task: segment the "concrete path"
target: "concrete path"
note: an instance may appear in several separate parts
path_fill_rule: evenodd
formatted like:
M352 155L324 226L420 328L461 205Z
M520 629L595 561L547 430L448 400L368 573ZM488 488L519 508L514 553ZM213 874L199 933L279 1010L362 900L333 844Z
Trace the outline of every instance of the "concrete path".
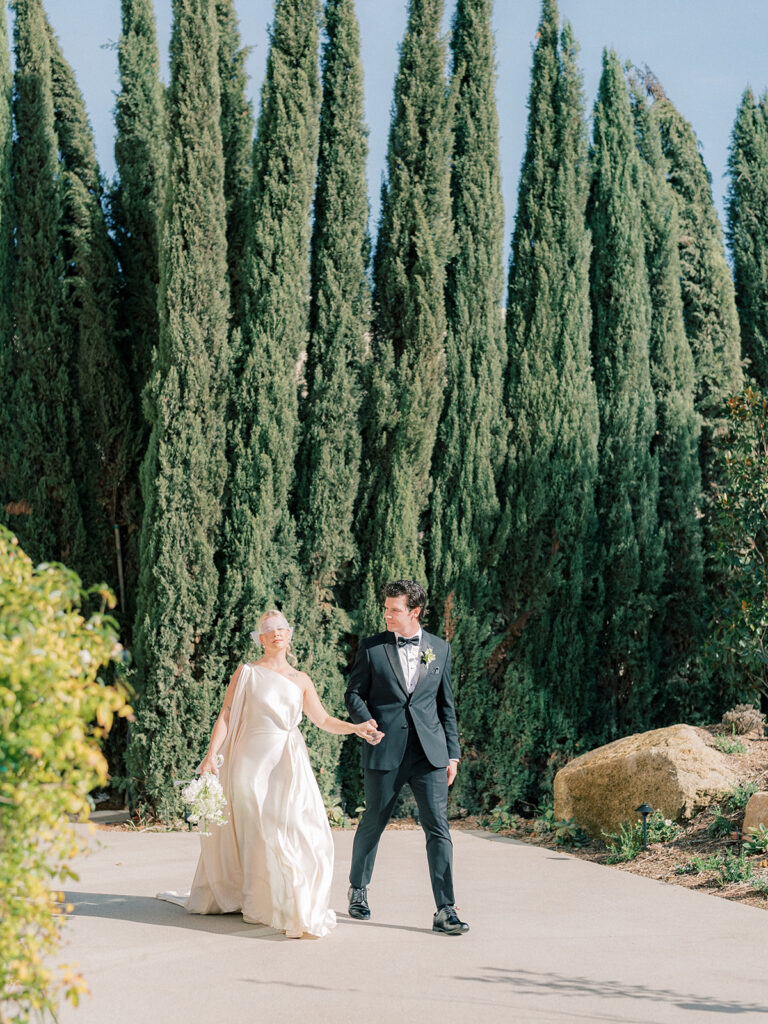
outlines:
M80 881L69 888L73 910L63 960L76 960L93 992L78 1009L62 1008L60 1024L342 1024L445 1024L611 1022L615 1024L693 1024L724 1019L768 1024L768 913L483 833L453 832L460 915L472 925L466 936L446 937L431 933L432 908L422 833L395 830L384 833L370 896L373 918L364 924L346 916L346 882L353 832L335 832L336 864L333 897L339 927L323 940L291 940L269 929L245 924L239 915L199 917L153 898L157 891L189 887L200 843L196 835L97 831L92 855L79 863Z

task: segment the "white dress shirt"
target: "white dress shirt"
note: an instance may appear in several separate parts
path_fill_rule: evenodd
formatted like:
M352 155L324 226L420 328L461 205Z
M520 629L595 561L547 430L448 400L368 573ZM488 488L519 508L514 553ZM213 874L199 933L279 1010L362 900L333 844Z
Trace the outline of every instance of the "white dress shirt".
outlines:
M414 692L419 670L420 649L422 636L421 627L417 633L418 641L417 645L409 644L398 647L397 651L409 695ZM396 639L402 635L396 632L395 635Z

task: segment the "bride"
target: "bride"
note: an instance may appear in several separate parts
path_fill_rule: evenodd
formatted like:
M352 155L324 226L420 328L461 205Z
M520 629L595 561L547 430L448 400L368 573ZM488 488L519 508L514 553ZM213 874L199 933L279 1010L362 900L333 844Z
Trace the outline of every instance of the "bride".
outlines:
M184 905L188 912L200 914L226 913L241 910L245 922L266 924L293 937L326 935L335 925L335 914L329 907L333 862L333 842L324 807L299 727L303 712L320 730L339 735L355 734L375 745L383 737L373 720L357 725L332 717L326 712L308 675L293 668L286 659L293 630L281 612L270 610L260 619L258 631L251 635L264 646L261 660L239 666L231 678L200 772L218 774L228 803L229 822L201 839L201 852L190 894ZM217 769L218 754L223 755L223 764Z

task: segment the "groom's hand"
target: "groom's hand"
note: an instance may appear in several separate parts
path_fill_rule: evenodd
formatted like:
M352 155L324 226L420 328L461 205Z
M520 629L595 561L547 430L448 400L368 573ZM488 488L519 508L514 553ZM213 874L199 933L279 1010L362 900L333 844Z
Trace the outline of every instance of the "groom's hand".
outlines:
M450 787L453 783L456 777L458 768L458 760L454 759L451 759L446 769L448 786Z
M369 728L365 735L366 741L371 745L377 745L383 738L385 734L382 732L378 731L377 721L371 719L364 724Z

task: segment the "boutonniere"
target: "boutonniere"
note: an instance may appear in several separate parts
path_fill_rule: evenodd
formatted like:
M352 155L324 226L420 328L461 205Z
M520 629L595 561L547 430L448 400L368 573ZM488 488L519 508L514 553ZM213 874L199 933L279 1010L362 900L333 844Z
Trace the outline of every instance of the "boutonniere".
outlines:
M430 647L422 651L421 656L421 660L424 664L428 666L436 657L431 647Z

